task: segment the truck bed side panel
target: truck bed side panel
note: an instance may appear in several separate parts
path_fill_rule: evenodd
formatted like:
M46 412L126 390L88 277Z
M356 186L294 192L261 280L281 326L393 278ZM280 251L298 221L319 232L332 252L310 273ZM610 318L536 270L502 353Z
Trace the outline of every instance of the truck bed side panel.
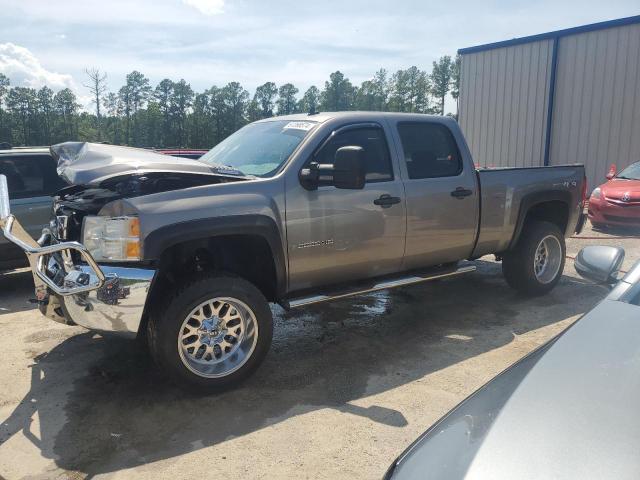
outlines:
M481 194L481 209L479 237L472 257L478 257L486 254L503 252L509 248L516 232L519 217L521 213L521 207L527 208L526 200L535 196L537 202L542 198L554 199L563 198L569 202L569 218L565 235L572 235L579 218L582 187L584 180L584 167L580 165L521 168L489 169L478 171Z

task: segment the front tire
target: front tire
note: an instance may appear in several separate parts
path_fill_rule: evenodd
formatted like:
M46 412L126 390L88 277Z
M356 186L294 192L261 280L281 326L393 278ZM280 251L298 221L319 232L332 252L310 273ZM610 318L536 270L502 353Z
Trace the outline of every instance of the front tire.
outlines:
M271 343L273 331L272 314L265 296L253 285L244 279L229 275L216 274L201 277L183 286L152 314L148 326L148 335L150 350L156 362L164 372L180 383L195 387L200 391L218 391L237 385L253 373L265 358Z
M524 294L535 296L544 294L552 290L561 278L565 263L566 248L564 236L556 224L544 221L531 221L526 224L515 248L503 255L502 270L508 284L513 288Z

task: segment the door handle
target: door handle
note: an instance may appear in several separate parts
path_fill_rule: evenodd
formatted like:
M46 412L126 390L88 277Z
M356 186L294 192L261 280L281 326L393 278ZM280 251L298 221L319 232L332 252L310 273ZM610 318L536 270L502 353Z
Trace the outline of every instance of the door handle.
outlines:
M375 199L373 203L376 205L381 206L384 208L392 206L392 205L400 203L401 199L398 197L394 197L388 194L384 194L379 197L380 198Z
M469 196L473 194L473 191L462 187L458 187L453 191L451 192L451 196L452 196L459 199Z

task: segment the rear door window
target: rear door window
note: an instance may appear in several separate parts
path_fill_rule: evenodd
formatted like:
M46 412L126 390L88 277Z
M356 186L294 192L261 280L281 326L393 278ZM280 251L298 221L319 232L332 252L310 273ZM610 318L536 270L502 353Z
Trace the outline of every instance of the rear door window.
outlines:
M6 175L10 198L13 199L19 199L44 196L50 196L65 185L57 175L54 160L48 155L2 155L0 158L0 174Z
M447 127L438 123L420 122L404 122L398 124L398 130L401 141L408 173L409 179L418 179L457 176L462 172L462 161L455 140Z

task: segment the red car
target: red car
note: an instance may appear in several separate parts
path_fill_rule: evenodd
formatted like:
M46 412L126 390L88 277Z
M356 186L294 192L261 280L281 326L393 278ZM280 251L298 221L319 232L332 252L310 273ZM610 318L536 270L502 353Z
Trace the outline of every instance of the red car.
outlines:
M631 226L640 227L640 162L636 162L615 175L613 168L607 176L608 182L594 189L589 200L588 216L593 226L597 228L609 225L614 226Z

